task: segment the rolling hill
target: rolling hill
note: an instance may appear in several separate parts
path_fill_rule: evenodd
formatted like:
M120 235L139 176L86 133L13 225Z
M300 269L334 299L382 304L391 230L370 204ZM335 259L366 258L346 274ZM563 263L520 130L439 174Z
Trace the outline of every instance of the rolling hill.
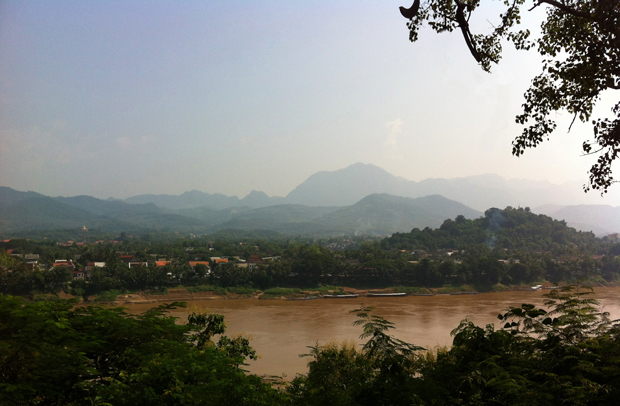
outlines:
M3 193L7 193L15 204L4 206L0 212L0 234L4 236L36 230L54 230L86 228L102 231L136 233L155 231L177 231L183 233L203 234L228 229L257 229L277 231L285 234L328 235L354 233L375 234L387 234L398 231L407 231L414 227L437 227L447 218L453 218L460 214L468 218L478 217L481 213L459 203L437 195L414 199L382 194L375 194L365 197L353 205L344 207L309 206L296 204L283 204L252 209L248 207L228 208L218 210L206 206L179 210L163 209L152 203L142 204L130 204L122 201L97 199L89 196L63 197L54 198L41 195L34 195L5 188L0 191L0 200L4 198Z

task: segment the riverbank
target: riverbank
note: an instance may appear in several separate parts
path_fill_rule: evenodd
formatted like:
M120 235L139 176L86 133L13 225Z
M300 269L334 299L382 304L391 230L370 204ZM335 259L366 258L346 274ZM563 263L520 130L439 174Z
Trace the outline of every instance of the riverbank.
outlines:
M459 286L447 285L431 288L401 286L386 288L370 288L366 289L349 287L323 286L309 289L289 288L274 288L263 291L246 288L219 288L208 286L171 288L161 292L148 292L122 293L117 291L105 292L98 296L90 297L88 302L95 303L120 305L129 304L142 304L177 301L210 300L225 300L246 299L269 300L306 300L321 299L327 296L332 298L342 295L365 297L370 293L386 294L391 293L404 293L408 296L427 296L476 294L494 292L549 290L558 287L550 282L542 281L529 285L506 285L498 284L490 286L458 285ZM582 282L583 285L596 287L607 286L611 287L619 285L609 284L603 285L594 281L589 281L593 283ZM532 287L538 285L537 289Z

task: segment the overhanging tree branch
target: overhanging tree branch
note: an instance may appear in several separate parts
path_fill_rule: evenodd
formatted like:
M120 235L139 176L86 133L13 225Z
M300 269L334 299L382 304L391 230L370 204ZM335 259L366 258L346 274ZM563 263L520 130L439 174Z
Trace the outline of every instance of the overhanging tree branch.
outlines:
M547 140L557 127L554 116L557 111L566 110L573 116L569 131L577 117L583 122L589 122L596 104L601 98L602 93L609 89L620 90L620 0L533 0L530 10L542 5L548 6L540 37L534 41L529 41L529 31L517 29L521 19L520 12L527 0L504 1L505 11L500 15L501 23L496 25L489 34L472 34L468 20L483 3L478 0L427 0L423 2L416 0L410 9L401 8L401 13L411 20L407 25L410 31L409 37L412 42L418 40L418 31L424 22L438 33L460 29L470 53L485 71L490 71L491 62L497 63L501 57L502 49L501 40L507 40L513 43L518 50L529 50L536 44L538 52L545 58L541 74L534 79L530 88L526 91L522 114L516 117L517 123L524 126L523 132L513 140L513 154L517 156ZM589 171L589 184L583 187L586 191L596 189L604 193L614 181L611 166L620 159L620 141L617 134L620 127L620 108L614 107L614 114L618 119L593 121L594 141L584 141L583 150L587 154L597 150L599 158Z
M532 9L542 4L548 4L557 8L568 14L572 15L576 17L591 19L591 14L574 9L564 4L554 0L540 0Z

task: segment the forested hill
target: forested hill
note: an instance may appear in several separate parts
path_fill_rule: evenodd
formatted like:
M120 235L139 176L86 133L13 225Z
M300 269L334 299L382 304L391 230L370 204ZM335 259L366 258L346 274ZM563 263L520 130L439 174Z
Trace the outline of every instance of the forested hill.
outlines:
M437 229L426 228L422 230L415 228L410 233L396 233L382 241L382 247L386 249L420 249L425 250L450 249L466 249L479 244L487 244L490 248L509 249L524 251L549 250L562 247L572 247L587 250L597 245L597 239L593 233L577 231L573 228L568 227L564 221L555 220L548 216L531 213L528 209L507 207L503 210L492 208L486 211L483 217L471 220L459 215L455 220L448 219Z

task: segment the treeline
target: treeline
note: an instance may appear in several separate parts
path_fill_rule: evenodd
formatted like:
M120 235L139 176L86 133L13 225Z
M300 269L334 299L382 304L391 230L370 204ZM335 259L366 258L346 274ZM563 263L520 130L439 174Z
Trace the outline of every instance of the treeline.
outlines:
M498 317L503 327L479 326L465 319L453 330L453 347L427 350L389 335L393 324L364 307L353 310L365 344L360 348L347 344L316 345L310 348L308 374L298 375L291 383L281 382L275 387L243 370L244 361L257 357L246 338L225 336L224 317L215 314L191 313L185 325L166 314L182 303L163 305L139 315L128 314L122 308L89 306L80 308L70 301L26 302L22 299L0 295L0 403L4 405L171 405L277 405L300 406L381 405L558 405L616 405L620 394L620 324L598 308L596 301L584 295L590 292L569 287L546 295L545 309L526 304L502 310Z
M425 250L452 249L464 250L476 245L485 244L492 249L502 249L525 252L546 251L554 255L558 255L570 253L577 251L585 254L595 254L605 248L605 241L596 237L592 232L581 232L567 226L564 221L555 220L545 215L537 215L530 212L529 208L517 208L508 207L503 210L493 208L486 211L483 217L471 220L459 215L455 220L448 219L437 229L414 229L409 233L396 233L389 238L384 239L381 244L383 249L421 249Z
M88 279L73 279L73 273L64 268L52 268L46 271L27 268L25 263L0 252L0 293L29 296L39 293L55 293L61 290L85 298L110 290L127 291L161 290L165 288L181 286L187 287L207 285L225 288L240 287L264 290L276 287L312 288L322 285L336 285L363 288L407 287L431 287L470 285L481 291L499 288L497 284L508 285L530 284L545 280L555 283L570 283L585 279L600 284L612 283L620 278L620 258L612 255L598 257L578 256L560 261L548 255L525 255L507 260L498 259L484 244L478 249L445 257L416 259L416 254L380 250L373 243L360 250L335 252L317 245L306 246L296 245L285 251L281 257L252 267L241 267L232 260L228 263L190 266L187 260L174 259L164 266L127 266L112 249L103 249L93 258L106 264L103 268L92 268Z
M93 269L87 280L73 280L73 276L58 269L42 272L27 268L25 262L0 252L0 292L23 295L64 290L86 298L108 290L144 290L182 285L187 287L203 285L222 287L243 287L263 290L276 287L310 288L320 285L335 285L369 288L396 287L440 287L446 285L472 285L479 290L493 289L497 284L510 285L528 284L544 280L555 283L572 283L584 279L599 284L611 283L620 278L620 243L598 238L591 233L578 232L551 218L530 213L527 209L488 210L483 218L469 221L460 216L453 220L448 220L438 229L415 230L380 240L363 237L344 237L320 240L262 239L238 236L217 240L206 237L178 239L166 242L145 240L136 236L118 235L118 244L79 245L60 246L51 242L16 240L0 243L0 246L17 254L36 253L51 267L56 259L73 259L79 269L91 262L104 262L106 267ZM226 257L229 263L190 266L189 261L208 261L213 257ZM257 255L266 259L250 267L242 262ZM121 259L120 254L128 254L138 265L129 266ZM165 266L153 266L156 259L168 260Z

